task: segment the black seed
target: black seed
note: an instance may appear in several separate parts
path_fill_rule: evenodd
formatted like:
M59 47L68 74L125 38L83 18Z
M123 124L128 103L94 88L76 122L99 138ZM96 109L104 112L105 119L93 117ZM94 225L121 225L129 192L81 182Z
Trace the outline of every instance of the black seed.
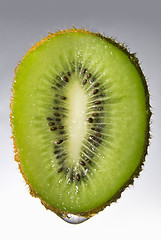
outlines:
M56 159L60 159L64 156L66 156L66 153L64 153L56 157Z
M61 139L60 139L55 143L60 144L64 141Z
M49 122L48 125L51 126L55 125L55 123L53 122Z
M66 100L66 97L64 96L59 97L63 100Z
M55 86L51 86L52 89L57 90L57 88Z
M83 180L86 180L86 175L84 171L81 171L81 178L83 178ZM86 167L85 169L87 169Z
M66 171L68 174L70 170L70 168L67 168Z
M99 114L98 113L94 113L91 115L95 116L99 116Z
M96 147L100 146L99 145L99 143L93 142L91 143Z
M99 90L100 89L94 89L93 92L93 94L97 94Z
M93 158L94 155L91 153L87 151L84 151L85 154L90 157ZM92 139L89 138L88 140L89 142L93 142Z
M60 165L62 165L64 162L64 158L63 160L59 160L58 163Z
M97 132L101 132L101 129L99 128L92 128L90 129Z
M91 73L90 72L87 76L87 78L90 78L91 77Z
M90 138L88 138L88 141L93 145L97 147L99 146L99 144L95 142ZM89 153L88 155L91 157Z
M60 121L62 120L58 118L54 119L59 122Z
M70 179L72 182L74 180L74 176L72 172Z
M69 82L68 78L65 76L64 75L63 79L65 82Z
M91 139L95 140L95 137L91 135L90 136Z
M95 87L99 86L99 83L98 82L93 85Z
M58 108L61 110L68 110L66 108L62 107Z
M80 161L80 164L83 166L85 166L85 162L84 161Z
M60 76L56 76L56 79L60 81L61 80Z
M48 121L52 121L53 119L48 117L47 119Z
M88 118L88 122L91 123L93 122L93 119L92 118Z
M100 111L103 110L103 107L98 107L99 112Z
M60 109L57 107L53 107L53 109L58 110Z
M103 136L99 133L96 133L95 135L96 137L100 137Z
M56 86L59 88L62 88L62 85L61 85L57 83L56 82Z
M96 123L100 123L100 119L96 119Z
M89 154L90 158L93 158L94 156L94 154L90 153Z
M71 73L69 72L67 72L68 76L71 76Z
M63 169L63 167L62 167L58 169L58 173L60 173Z
M78 173L76 176L76 180L79 181L80 179L80 175Z
M102 140L98 138L96 138L96 140L98 143L102 143Z
M81 69L81 66L79 64L77 67L78 71L82 70Z
M82 71L82 72L84 75L86 71L87 71L85 67Z
M88 141L92 143L93 142L91 138L89 136Z
M91 160L89 159L84 160L89 163L91 163Z
M51 131L55 131L57 128L58 127L54 127L50 128Z
M95 152L96 149L92 146L90 145L88 146L91 151L94 152Z
M60 126L57 128L62 129L64 128L64 126Z
M54 113L54 116L60 116L60 114L58 113Z
M91 83L95 81L95 78L92 78L90 81Z
M61 135L65 134L65 131L61 131L60 133Z
M101 129L99 128L94 129L98 132L101 132Z
M101 102L101 101L98 100L93 103L97 105L102 103Z
M54 150L54 154L57 154L61 151L59 150L55 151Z
M87 79L84 79L83 81L83 85L85 85L87 83Z
M105 94L100 94L99 97L105 97Z

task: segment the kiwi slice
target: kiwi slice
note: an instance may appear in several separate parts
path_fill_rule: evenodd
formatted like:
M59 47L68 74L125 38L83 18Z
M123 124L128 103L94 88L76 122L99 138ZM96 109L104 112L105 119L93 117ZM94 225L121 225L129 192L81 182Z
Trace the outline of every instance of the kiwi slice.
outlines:
M130 54L125 47L114 41L99 34L90 32L84 29L78 29L72 28L49 35L39 42L29 50L15 70L15 76L13 84L13 94L11 102L11 112L10 116L15 150L15 159L25 180L29 186L30 192L33 196L40 198L43 205L66 220L72 216L79 217L82 221L92 216L120 197L121 193L128 185L133 183L133 179L139 175L146 155L149 141L149 126L150 114L149 95L146 81L135 54Z

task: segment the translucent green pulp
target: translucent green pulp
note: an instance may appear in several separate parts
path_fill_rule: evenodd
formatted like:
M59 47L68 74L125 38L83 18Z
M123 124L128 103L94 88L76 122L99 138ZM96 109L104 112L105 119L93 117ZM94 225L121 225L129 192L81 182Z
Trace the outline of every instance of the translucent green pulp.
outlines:
M33 51L29 52L22 61L15 76L12 116L13 132L17 147L18 147L21 165L25 176L32 187L41 198L52 206L61 210L69 212L83 212L100 207L113 197L116 193L128 180L135 171L140 162L144 151L147 116L146 111L146 101L145 92L142 80L139 74L127 55L117 47L105 40L93 35L89 34L71 32L66 34L58 35L44 42ZM54 115L53 106L57 106L53 99L57 99L57 91L52 88L56 77L68 71L72 74L67 85L64 87L63 92L67 98L64 104L68 110L65 117L62 121L67 133L67 139L63 141L62 145L67 153L65 161L65 166L70 168L75 167L77 173L77 166L83 168L83 166L79 166L81 147L84 143L86 136L91 133L92 123L87 122L92 113L92 90L88 92L88 88L93 89L93 83L88 82L85 86L82 83L81 72L84 67L96 78L95 82L99 82L99 91L104 88L105 98L105 102L103 106L103 113L102 122L104 126L102 130L102 142L94 152L94 156L91 160L94 164L86 164L89 171L85 172L86 176L85 180L82 179L71 181L66 172L62 171L58 173L59 165L54 152L54 147L56 144L58 133L57 131L51 131L46 118Z

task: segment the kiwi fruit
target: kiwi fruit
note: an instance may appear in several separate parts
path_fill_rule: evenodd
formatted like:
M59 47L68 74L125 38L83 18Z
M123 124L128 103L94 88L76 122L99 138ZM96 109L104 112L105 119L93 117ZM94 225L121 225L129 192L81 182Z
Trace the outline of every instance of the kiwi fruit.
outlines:
M38 197L46 208L51 210L68 222L72 218L74 223L83 221L91 217L118 199L125 188L133 183L134 178L138 177L143 165L149 143L150 118L151 114L148 89L145 77L140 67L137 57L129 52L125 46L110 38L106 38L100 34L81 29L73 28L50 34L32 47L26 54L16 68L12 91L11 108L10 116L15 153L15 159L24 178L29 187L32 196Z

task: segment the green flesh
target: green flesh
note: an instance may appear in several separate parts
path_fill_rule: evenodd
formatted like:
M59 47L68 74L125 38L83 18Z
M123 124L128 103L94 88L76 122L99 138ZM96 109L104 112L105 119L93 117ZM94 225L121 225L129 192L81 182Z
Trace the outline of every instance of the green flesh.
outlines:
M54 207L64 211L76 213L83 212L100 207L113 197L116 193L130 178L135 171L141 160L145 148L147 120L145 91L141 77L127 55L118 48L107 41L91 34L77 33L72 32L56 36L47 40L24 58L16 74L14 85L14 94L12 114L13 133L19 152L21 166L26 178L39 197ZM54 152L61 149L65 155L60 158ZM84 86L82 81L87 78L87 73L92 73ZM63 76L68 77L69 82L63 81ZM100 142L90 139L91 135L95 137ZM97 129L99 129L101 136L97 138ZM93 94L93 89L99 89L98 93ZM94 104L96 100L101 100L101 104ZM80 161L85 161L86 167L81 165ZM51 127L57 127L56 131L51 131ZM60 144L56 144L59 139L64 141ZM99 113L99 116L92 116L92 113ZM94 83L99 83L99 87L94 87ZM89 118L93 118L93 123L89 123ZM88 69L86 73L82 73L84 68ZM49 126L50 122L54 122L54 126ZM61 116L53 116L56 112ZM64 101L60 96L67 97ZM59 110L52 109L59 106ZM64 129L57 128L64 125ZM87 162L87 158L91 160L91 163ZM69 71L71 76L66 75ZM62 167L62 171L58 172Z

